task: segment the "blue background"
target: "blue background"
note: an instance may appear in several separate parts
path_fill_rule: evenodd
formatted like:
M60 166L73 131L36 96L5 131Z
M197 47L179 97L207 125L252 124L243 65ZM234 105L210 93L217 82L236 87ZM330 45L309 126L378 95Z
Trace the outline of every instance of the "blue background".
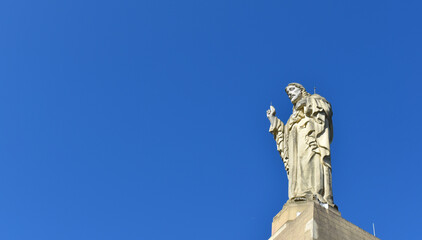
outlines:
M344 218L371 233L374 221L377 236L383 239L420 239L421 193L421 142L422 6L421 1L363 1L254 1L200 0L166 1L162 0L138 1L4 1L0 5L0 239L266 239L270 237L272 217L278 213L287 199L287 179L273 139L268 130L269 124L265 113L272 101L281 120L286 121L291 113L291 104L283 89L290 82L300 82L311 92L315 90L333 104L334 138L332 153L334 199Z

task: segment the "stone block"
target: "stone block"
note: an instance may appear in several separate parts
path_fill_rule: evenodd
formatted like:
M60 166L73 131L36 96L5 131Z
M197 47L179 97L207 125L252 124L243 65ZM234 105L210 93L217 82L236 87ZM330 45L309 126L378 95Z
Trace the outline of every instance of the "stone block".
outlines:
M340 212L332 206L321 204L317 201L313 200L314 201L292 202L286 203L281 211L273 218L272 229L272 235L268 240L353 240L375 240L379 239L341 217Z

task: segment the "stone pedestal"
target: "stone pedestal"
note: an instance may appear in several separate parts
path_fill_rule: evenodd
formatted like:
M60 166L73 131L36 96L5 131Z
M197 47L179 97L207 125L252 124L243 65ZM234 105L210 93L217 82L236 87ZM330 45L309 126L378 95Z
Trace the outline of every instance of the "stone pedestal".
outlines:
M334 207L325 204L321 204L315 200L309 200L311 201L293 202L286 203L281 211L273 218L272 229L272 235L268 240L312 240L316 239L321 240L375 240L379 239L341 217L340 212Z

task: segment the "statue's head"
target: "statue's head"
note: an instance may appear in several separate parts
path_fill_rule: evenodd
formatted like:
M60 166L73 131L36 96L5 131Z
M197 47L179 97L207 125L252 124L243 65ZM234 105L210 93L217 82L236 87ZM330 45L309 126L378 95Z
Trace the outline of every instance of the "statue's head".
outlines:
M289 98L293 104L294 104L304 97L310 95L302 85L298 83L290 83L285 89L286 92Z

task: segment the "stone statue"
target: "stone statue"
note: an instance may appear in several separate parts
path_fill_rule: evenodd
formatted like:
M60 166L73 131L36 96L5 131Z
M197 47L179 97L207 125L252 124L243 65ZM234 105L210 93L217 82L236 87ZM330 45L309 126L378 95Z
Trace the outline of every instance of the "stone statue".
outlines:
M315 199L335 207L333 200L330 149L330 145L333 136L332 119L332 111L330 103L324 98L317 94L310 95L301 84L295 83L290 83L285 90L293 105L293 112L285 125L284 123L274 115L277 113L272 105L267 112L267 116L271 124L269 132L273 134L277 147L286 169L289 183L289 201L303 201Z

